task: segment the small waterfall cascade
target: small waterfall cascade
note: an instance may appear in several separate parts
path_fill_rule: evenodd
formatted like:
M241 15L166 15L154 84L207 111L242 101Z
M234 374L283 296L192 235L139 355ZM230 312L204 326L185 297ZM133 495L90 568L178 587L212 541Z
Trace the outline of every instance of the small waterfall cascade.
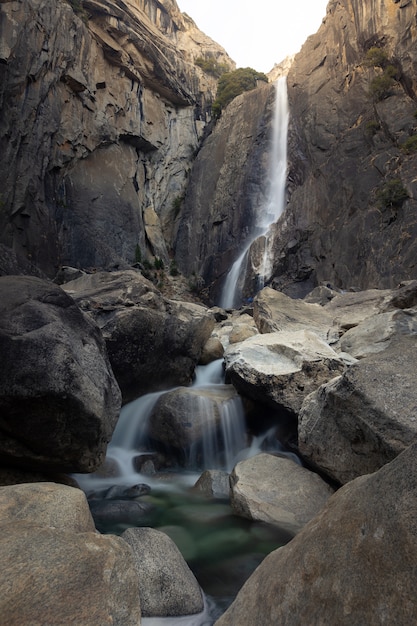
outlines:
M271 276L272 270L272 258L271 249L273 240L270 231L270 226L278 220L285 208L285 195L287 172L287 141L289 114L286 77L282 76L276 81L275 90L275 102L272 137L272 146L270 160L267 201L260 207L252 236L247 241L244 249L229 271L224 284L219 305L225 308L233 308L239 306L249 259L249 250L256 239L259 243L259 250L256 263L252 261L252 269L257 277L256 291L262 288Z

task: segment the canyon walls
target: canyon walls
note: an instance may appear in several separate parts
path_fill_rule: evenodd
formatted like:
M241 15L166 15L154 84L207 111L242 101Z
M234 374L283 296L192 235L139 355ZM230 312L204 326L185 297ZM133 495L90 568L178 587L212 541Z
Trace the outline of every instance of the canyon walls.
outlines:
M202 71L195 62L197 58L209 58L233 68L234 64L222 48L200 32L192 20L180 12L175 1L141 0L116 1L96 0L47 2L43 0L0 2L0 106L0 148L2 156L0 167L0 220L1 242L42 269L48 276L54 276L60 266L67 264L82 268L113 268L133 263L138 255L168 259L175 212L175 199L182 196L188 172L210 113L210 106L216 91L217 79Z

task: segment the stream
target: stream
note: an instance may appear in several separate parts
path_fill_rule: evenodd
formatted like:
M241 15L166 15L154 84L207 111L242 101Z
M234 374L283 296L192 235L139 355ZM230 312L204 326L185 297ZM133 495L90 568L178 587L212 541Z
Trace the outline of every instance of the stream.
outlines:
M210 430L203 431L203 441L197 454L193 447L185 453L183 464L167 462L163 468L154 468L155 450L149 436L149 419L158 400L166 391L146 395L124 406L107 452L105 470L87 475L78 473L75 478L89 499L90 506L99 506L103 498L108 498L112 488L128 488L134 485L145 485L148 492L136 499L145 507L144 516L136 517L128 516L103 522L93 514L99 532L120 534L130 526L149 526L165 532L176 544L198 581L205 595L205 610L202 614L175 618L142 618L143 626L211 626L231 603L242 585L267 554L278 547L286 544L291 538L288 532L265 523L253 522L234 515L227 498L209 498L193 488L203 471L217 469L230 472L236 463L266 449L294 457L294 453L286 452L275 436L275 429L270 424L262 431L248 438L246 419L240 396L221 406L221 423L214 437ZM195 380L191 388L204 405L198 409L204 411L206 393L224 387L223 360L197 367Z

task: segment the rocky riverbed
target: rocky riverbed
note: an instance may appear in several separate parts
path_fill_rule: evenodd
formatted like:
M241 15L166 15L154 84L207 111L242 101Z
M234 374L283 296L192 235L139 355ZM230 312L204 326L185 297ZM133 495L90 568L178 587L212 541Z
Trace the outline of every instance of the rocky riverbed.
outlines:
M140 624L141 616L199 614L205 602L201 587L169 534L141 527L143 522L128 520L131 530L119 536L97 532L93 507L67 472L104 471L103 458L121 407L134 397L172 386L184 391L162 403L152 418L153 440L159 442L158 460L148 459L153 476L172 470L172 453L199 443L202 428L184 428L184 415L190 422L202 420L195 407L190 413L190 387L197 364L223 358L227 397L241 397L249 445L255 434L272 426L273 438L289 455L271 449L237 461L232 469L203 472L197 487L207 499L222 496L235 516L289 532L294 539L267 557L249 579L217 624L320 623L325 597L327 617L340 624L412 623L415 619L413 563L416 555L415 514L415 458L417 389L414 366L417 342L417 281L408 281L395 289L340 293L327 287L318 287L303 300L294 300L268 287L261 291L250 306L233 312L166 297L136 270L85 275L59 287L49 281L29 276L0 277L2 353L9 355L1 370L1 470L0 506L2 530L0 548L3 566L1 608L7 623L55 624L73 621L100 626L111 618L114 624ZM149 496L146 491L131 494L130 502L140 506ZM120 491L110 498L113 503L120 501ZM167 423L173 432L167 441Z

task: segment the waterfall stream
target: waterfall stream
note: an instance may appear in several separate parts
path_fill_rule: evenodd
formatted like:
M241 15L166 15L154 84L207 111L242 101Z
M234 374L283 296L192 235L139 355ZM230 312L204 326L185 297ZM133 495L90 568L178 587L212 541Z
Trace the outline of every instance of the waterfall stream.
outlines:
M100 505L114 489L146 488L146 494L137 499L157 512L149 517L101 528L95 519L98 529L104 532L121 532L128 526L153 526L170 535L183 554L205 593L205 611L200 615L175 618L146 618L141 621L146 626L211 626L232 601L238 590L267 553L291 539L286 532L268 525L248 521L234 515L227 498L209 500L192 489L204 469L220 470L229 473L237 462L257 454L269 440L274 450L285 454L273 431L255 432L249 437L242 400L231 386L224 384L223 359L202 367L197 367L194 384L189 388L179 388L148 394L124 406L108 449L104 469L89 475L76 475L76 479L89 498ZM277 80L268 201L260 210L253 235L230 271L223 290L222 307L233 308L240 300L240 280L244 275L250 246L257 239L263 247L259 265L256 269L260 289L270 276L270 245L269 227L279 218L284 208L286 176L288 109L285 77ZM180 394L179 424L185 419L185 431L194 429L201 434L182 451L180 463L168 446L162 453L155 444L155 424L164 409L163 403L170 393L176 402ZM165 455L161 471L154 459ZM163 437L167 428L162 421L161 432Z
M275 83L275 103L272 134L272 145L270 161L267 200L264 205L260 206L252 234L246 242L243 250L229 271L224 284L219 305L226 309L239 307L242 299L242 293L248 266L251 246L257 239L259 245L258 262L253 264L253 271L257 277L257 283L256 290L260 290L271 276L272 268L272 256L271 252L272 240L269 227L276 222L284 211L287 170L287 140L289 113L286 77L282 76Z
M211 428L202 428L202 444L197 455L192 445L183 457L184 466L175 465L161 470L144 469L154 453L154 443L149 435L150 423L160 400L167 394L181 390L196 396L196 409L209 425L212 421L213 402L206 404L207 394L222 397L223 390L232 386L224 384L223 361L219 360L205 366L197 366L194 384L189 388L179 388L148 394L124 406L107 452L105 468L94 474L74 476L92 504L109 500L109 491L147 486L151 494L137 498L139 502L152 503L155 512L144 519L125 521L101 528L95 516L96 525L101 532L121 533L128 526L152 526L168 534L180 549L204 591L205 609L201 614L176 618L143 618L143 626L211 626L232 601L238 590L253 570L269 552L288 541L290 537L285 531L235 516L226 498L209 499L192 488L204 469L223 469L228 474L237 462L257 454L264 446L271 434L267 429L248 439L246 421L241 398L231 393L231 399L222 399L217 408L220 414L215 437ZM274 450L283 450L274 435L270 437Z

